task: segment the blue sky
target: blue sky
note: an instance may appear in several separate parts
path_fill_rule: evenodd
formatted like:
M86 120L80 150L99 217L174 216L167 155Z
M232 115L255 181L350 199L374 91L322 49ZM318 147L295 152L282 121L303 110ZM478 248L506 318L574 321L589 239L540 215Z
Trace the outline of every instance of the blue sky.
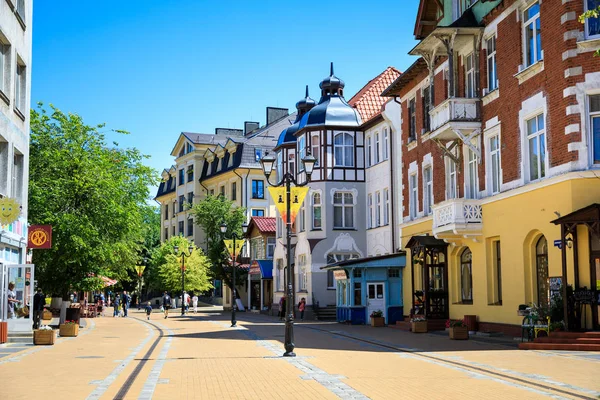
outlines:
M180 132L214 133L214 127L243 128L243 122L249 120L265 123L265 107L270 106L294 109L296 101L303 97L305 84L309 85L311 97L319 99L318 83L328 75L330 61L334 62L336 75L345 81L347 99L389 65L404 71L415 59L406 54L415 44L413 32L418 0L372 1L357 0L317 2L256 1L152 0L107 0L97 1L63 0L59 1L35 1L34 6L32 84L32 106L39 101L53 104L62 110L80 114L88 124L106 122L108 127L132 132L127 136L108 136L124 147L135 147L151 157L147 163L159 171L174 163L170 152Z

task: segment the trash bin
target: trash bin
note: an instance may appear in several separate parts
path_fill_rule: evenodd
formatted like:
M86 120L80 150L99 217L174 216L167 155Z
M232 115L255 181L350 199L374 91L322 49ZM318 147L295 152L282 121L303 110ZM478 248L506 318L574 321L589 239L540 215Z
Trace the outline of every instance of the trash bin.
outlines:
M476 315L464 315L464 320L468 328L469 332L473 332L478 330L478 326L477 317Z
M79 323L80 319L80 308L67 308L66 311L66 317L65 317L67 321L75 321Z

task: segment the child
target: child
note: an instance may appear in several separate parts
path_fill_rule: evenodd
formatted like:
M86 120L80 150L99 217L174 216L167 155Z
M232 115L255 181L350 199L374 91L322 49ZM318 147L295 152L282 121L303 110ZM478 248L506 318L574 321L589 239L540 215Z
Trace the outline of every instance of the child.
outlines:
M151 303L149 300L145 308L145 310L147 315L147 319L150 320L150 316L152 312L152 308Z
M301 300L298 305L298 309L300 312L300 320L303 321L306 304L305 298L301 298Z

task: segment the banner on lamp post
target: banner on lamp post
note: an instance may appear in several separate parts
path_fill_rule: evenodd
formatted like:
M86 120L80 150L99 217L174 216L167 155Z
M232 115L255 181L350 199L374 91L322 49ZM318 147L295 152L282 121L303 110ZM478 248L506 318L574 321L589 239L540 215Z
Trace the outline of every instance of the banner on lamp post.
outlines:
M244 240L237 240L235 243L235 248L234 250L234 245L233 240L224 240L225 245L227 249L227 250L232 258L233 259L235 254L236 254L239 255L242 248L244 244Z
M293 224L298 213L309 190L309 187L292 187L290 193L291 203L289 208L290 210L290 222ZM284 223L287 223L287 204L286 187L272 187L271 185L268 189Z

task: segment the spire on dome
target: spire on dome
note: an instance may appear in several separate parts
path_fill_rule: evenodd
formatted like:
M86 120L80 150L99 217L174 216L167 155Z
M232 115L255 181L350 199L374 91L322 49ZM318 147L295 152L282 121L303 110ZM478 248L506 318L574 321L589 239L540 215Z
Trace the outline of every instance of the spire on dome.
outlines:
M296 103L296 107L298 112L298 119L307 112L311 110L316 104L315 100L309 97L309 92L308 85L306 85L305 98L301 100Z
M334 71L333 62L331 62L330 67L330 76L322 80L319 86L322 91L321 96L329 96L334 95L343 96L343 90L346 84L340 79L334 75Z

